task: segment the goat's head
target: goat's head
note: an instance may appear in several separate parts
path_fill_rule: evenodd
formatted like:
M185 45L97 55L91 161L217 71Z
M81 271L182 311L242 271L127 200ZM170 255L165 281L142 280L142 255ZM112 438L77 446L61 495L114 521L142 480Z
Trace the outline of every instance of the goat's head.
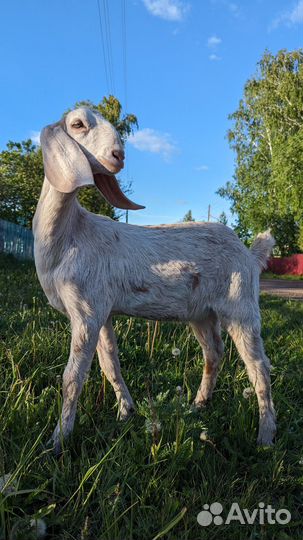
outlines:
M69 112L61 121L45 127L41 133L41 144L46 177L56 190L65 193L70 193L81 187L92 185L96 185L106 200L111 204L119 208L135 210L145 208L128 199L120 189L119 184L114 175L124 167L124 149L119 135L115 128L96 111L81 107Z

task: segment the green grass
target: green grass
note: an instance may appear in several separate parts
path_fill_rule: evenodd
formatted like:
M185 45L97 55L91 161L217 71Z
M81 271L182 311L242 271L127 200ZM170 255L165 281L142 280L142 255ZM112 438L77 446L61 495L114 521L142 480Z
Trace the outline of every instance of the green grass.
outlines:
M70 333L66 320L47 305L31 264L19 263L7 256L0 259L1 322L0 438L0 475L11 472L10 489L0 495L0 538L29 540L36 537L29 525L30 518L41 517L47 524L48 539L153 540L194 540L303 539L302 503L303 499L303 333L302 324L303 304L267 297L262 297L263 331L267 353L273 364L273 394L278 415L278 437L273 449L261 449L256 446L258 419L256 398L244 399L243 391L249 384L243 365L229 338L225 336L225 354L212 404L200 414L191 411L190 405L200 381L203 362L200 348L186 326L167 323L157 325L138 319L117 318L116 323L123 374L137 405L137 414L125 424L118 422L114 391L101 375L96 360L80 399L74 434L66 444L63 454L57 461L44 446L54 428L61 404L61 377L68 355ZM259 502L290 510L292 519L289 525L241 525L237 523L201 527L195 520L204 503L222 502L225 517L232 502L238 502L241 508L256 509ZM175 359L170 352L174 345L182 351ZM207 440L200 440L200 433L207 430ZM182 394L175 389L181 385Z
M303 275L280 274L277 274L267 271L268 272L263 272L261 276L262 279L280 279L290 281L299 281L303 280Z

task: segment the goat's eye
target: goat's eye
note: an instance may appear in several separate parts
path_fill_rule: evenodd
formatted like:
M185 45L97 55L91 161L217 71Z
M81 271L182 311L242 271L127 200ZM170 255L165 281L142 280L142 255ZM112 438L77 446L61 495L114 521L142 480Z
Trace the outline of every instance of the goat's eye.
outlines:
M78 129L84 127L84 125L82 121L78 120L76 121L72 124L72 127Z

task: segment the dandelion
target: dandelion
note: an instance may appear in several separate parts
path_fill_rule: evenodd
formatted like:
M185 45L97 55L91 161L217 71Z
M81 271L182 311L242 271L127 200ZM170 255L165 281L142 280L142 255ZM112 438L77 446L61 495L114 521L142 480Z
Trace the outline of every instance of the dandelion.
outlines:
M161 422L157 420L146 419L145 424L145 428L147 432L152 434L156 434L160 432L162 428Z
M178 357L179 356L181 352L179 348L174 347L173 349L172 347L172 354L174 357Z
M39 518L37 519L31 519L30 521L30 525L33 530L36 534L36 538L44 538L46 534L47 527L45 521Z
M250 399L254 394L255 393L253 388L252 387L248 387L243 390L243 397L246 399Z
M208 434L207 430L203 430L200 434L200 439L201 441L205 441L208 440Z
M11 482L9 485L6 485L9 481L12 476L12 473L7 473L0 477L0 493L2 493L5 495L7 495L13 493L16 489L16 481Z
M299 461L299 465L303 465L303 457L301 457Z
M176 393L181 396L183 391L181 386L177 386L176 389Z

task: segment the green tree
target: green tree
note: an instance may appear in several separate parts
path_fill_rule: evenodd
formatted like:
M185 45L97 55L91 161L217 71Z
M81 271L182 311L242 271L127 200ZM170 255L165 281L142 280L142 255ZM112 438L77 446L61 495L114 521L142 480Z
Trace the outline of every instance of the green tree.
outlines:
M219 222L225 225L227 225L228 221L226 213L223 211L222 211L219 217Z
M192 213L191 209L190 211L189 209L188 211L184 216L182 220L182 222L186 222L195 221L195 218L193 218Z
M233 122L233 126L228 133L228 138L231 148L236 152L236 167L233 181L220 188L218 193L231 201L231 210L237 217L236 231L245 239L249 240L251 236L263 229L271 227L281 254L285 255L295 252L299 249L300 240L303 236L303 125L303 50L297 50L290 52L281 49L275 56L266 51L258 65L258 73L245 84L244 93L237 110L229 117Z
M31 139L20 143L10 141L7 145L7 149L0 153L0 217L7 220L27 227L31 227L31 222L40 193L44 175L44 173L41 148L37 148L33 145Z
M6 150L0 152L0 218L23 225L30 228L33 216L40 193L44 175L42 155L41 149L33 144L30 139L22 142L8 142ZM108 98L104 97L100 103L96 105L89 101L78 102L75 106L85 105L96 109L115 126L119 133L123 142L138 124L136 116L132 114L122 115L122 108L118 99L111 95ZM81 190L78 197L81 204L86 207L89 211L107 215L113 218L117 217L116 210L105 201L98 190L88 187Z

